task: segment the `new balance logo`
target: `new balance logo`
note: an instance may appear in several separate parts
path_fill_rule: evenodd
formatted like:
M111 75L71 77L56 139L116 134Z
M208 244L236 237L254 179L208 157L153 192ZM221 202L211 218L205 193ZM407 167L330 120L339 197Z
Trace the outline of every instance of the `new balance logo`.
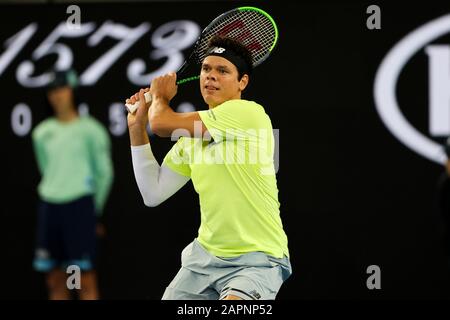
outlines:
M253 291L248 292L257 299L260 299L261 297L259 293L255 290L251 290Z
M214 47L216 48L212 49L211 53L216 53L220 54L224 52L225 50L225 48L218 47Z

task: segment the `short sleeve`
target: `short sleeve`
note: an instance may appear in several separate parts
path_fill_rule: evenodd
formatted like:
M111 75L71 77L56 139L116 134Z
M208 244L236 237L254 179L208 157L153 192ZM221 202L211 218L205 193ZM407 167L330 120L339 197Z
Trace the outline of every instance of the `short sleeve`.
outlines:
M228 138L239 140L246 140L252 132L256 132L262 128L266 128L267 124L267 116L261 106L255 103L242 100L230 100L212 109L201 111L199 111L199 115L202 121L215 141L229 140Z

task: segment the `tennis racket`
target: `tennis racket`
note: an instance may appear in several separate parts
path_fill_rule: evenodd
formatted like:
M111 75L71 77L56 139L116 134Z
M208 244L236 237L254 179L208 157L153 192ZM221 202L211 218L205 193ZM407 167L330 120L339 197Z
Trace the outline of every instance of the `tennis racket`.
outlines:
M213 36L218 35L228 37L236 40L245 45L252 55L252 65L255 67L262 63L270 54L277 42L278 38L278 30L274 19L266 12L258 8L245 6L233 9L220 15L211 22L202 32L196 42L192 51L189 56L177 72L177 78L179 78L190 64L201 64L207 53L208 42ZM133 113L137 110L139 102L132 104L125 104L128 112ZM182 84L193 80L200 79L198 75L179 80L176 84ZM150 92L146 92L144 96L147 103L151 103L152 99Z

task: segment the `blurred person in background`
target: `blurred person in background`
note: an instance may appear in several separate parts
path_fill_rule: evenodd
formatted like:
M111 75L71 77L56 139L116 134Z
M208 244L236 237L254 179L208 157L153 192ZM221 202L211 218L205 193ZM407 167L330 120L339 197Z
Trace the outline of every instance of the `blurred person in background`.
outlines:
M72 296L67 285L67 266L76 265L81 271L80 283L81 287L78 291L78 298L82 300L94 300L99 298L99 293L94 263L96 256L97 236L104 236L104 227L98 220L102 213L113 181L113 166L111 158L111 144L108 132L101 123L89 116L79 116L75 101L75 92L78 80L74 70L52 72L52 79L47 89L47 99L55 115L40 123L32 132L32 138L35 155L41 175L38 191L39 198L37 223L35 255L33 263L34 270L46 273L46 281L50 300L67 300Z

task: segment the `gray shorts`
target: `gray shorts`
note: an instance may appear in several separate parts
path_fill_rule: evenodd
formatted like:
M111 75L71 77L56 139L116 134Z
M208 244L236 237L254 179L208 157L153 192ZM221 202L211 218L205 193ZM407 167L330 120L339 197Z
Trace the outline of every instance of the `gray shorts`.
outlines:
M292 273L290 262L286 256L281 259L270 256L262 252L253 252L230 258L219 258L206 251L196 239L183 250L181 255L182 267L166 289L162 298L164 300L215 300L222 299L228 295L234 295L246 300L274 300L282 284Z

